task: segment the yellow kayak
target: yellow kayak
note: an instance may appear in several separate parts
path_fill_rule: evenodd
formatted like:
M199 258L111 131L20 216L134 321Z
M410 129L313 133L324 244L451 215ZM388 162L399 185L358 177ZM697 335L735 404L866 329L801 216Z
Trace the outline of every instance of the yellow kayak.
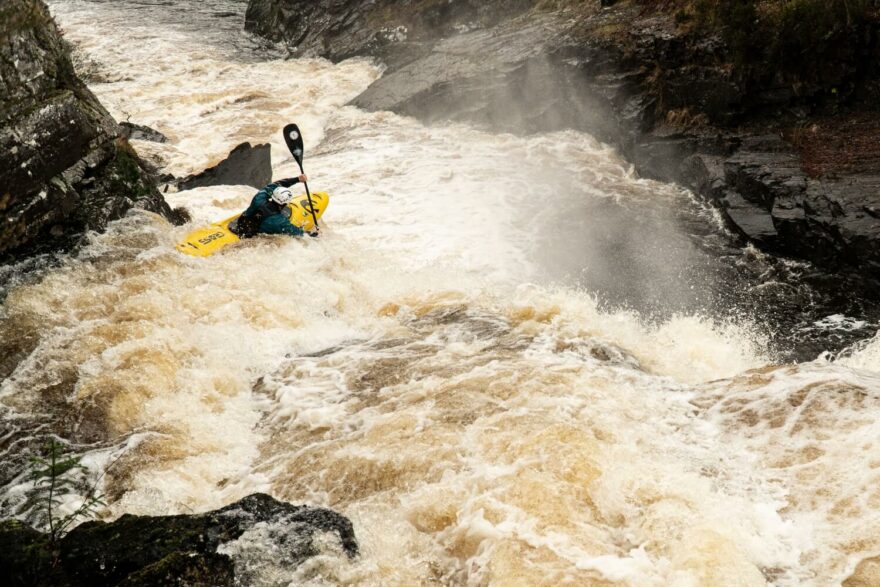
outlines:
M184 254L201 257L209 257L226 246L242 240L227 227L241 215L238 214L224 220L199 229L187 235L184 240L177 244L177 249ZM298 197L287 206L291 209L290 222L308 232L314 229L314 223L306 194ZM329 194L321 192L310 194L315 208L315 215L319 220L329 204Z

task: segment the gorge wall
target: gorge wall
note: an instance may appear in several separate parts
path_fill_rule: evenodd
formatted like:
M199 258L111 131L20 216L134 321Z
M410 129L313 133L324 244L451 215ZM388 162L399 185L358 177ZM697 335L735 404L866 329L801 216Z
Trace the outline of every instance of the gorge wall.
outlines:
M40 0L4 0L0 7L0 259L35 250L47 250L70 243L85 230L99 230L135 205L170 217L171 212L134 150L120 135L118 125L74 72L69 52L45 4Z
M732 229L767 251L806 259L836 270L843 266L880 278L880 127L873 122L880 95L880 22L875 1L865 0L866 18L838 26L816 42L803 37L801 45L766 39L786 56L781 65L743 51L721 22L713 31L693 25L684 9L677 12L671 7L695 2L622 1L603 9L598 2L503 0L476 3L468 0L408 2L352 0L348 1L250 0L246 28L292 47L294 55L316 55L338 60L359 55L375 56L387 65L386 74L353 102L367 110L390 110L426 121L464 120L496 130L524 133L572 128L587 131L617 147L642 176L684 184L718 207ZM813 33L797 30L796 14L793 35Z

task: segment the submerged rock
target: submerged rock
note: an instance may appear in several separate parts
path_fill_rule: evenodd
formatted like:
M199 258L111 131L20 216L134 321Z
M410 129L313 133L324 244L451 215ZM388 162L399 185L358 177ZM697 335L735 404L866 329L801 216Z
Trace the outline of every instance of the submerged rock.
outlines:
M179 190L187 190L199 187L222 185L249 185L260 189L272 181L271 152L271 144L262 144L254 146L246 142L235 147L226 158L218 164L198 174L189 176L176 182Z
M134 150L119 135L119 126L75 74L69 53L45 4L40 0L5 0L0 7L0 255L33 249L48 249L69 243L86 230L100 230L135 206L168 215L170 210L156 188L154 179L146 172Z
M236 580L251 572L247 564L237 567L238 557L218 552L255 528L270 526L285 528L284 540L259 545L272 550L271 558L284 560L286 570L292 570L304 561L319 554L318 536L328 533L335 535L343 551L351 558L359 553L351 522L342 515L327 509L293 505L278 501L265 494L254 494L224 508L203 514L149 517L125 515L113 522L87 522L75 528L60 541L56 551L52 551L47 536L16 521L0 522L0 564L9 579L6 585L124 585L128 586L177 584L223 586L236 584Z

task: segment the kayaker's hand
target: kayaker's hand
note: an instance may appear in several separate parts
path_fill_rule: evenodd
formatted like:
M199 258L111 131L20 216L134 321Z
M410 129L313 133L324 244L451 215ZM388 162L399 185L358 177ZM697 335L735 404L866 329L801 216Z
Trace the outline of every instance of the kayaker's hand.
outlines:
M314 229L313 231L308 232L308 235L311 237L315 238L319 236L320 234L319 230L318 229Z
M298 178L301 183L305 183L309 180L308 179L306 174L303 174L298 177Z

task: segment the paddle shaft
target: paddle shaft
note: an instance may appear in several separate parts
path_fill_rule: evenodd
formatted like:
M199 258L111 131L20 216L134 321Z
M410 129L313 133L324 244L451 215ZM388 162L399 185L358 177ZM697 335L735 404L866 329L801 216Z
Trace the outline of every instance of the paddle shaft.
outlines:
M310 210L313 218L314 226L314 230L319 230L318 223L313 202L311 197L309 188L307 182L303 182L307 193L307 197L309 202ZM298 160L297 162L301 170L301 174L305 175L302 164Z

